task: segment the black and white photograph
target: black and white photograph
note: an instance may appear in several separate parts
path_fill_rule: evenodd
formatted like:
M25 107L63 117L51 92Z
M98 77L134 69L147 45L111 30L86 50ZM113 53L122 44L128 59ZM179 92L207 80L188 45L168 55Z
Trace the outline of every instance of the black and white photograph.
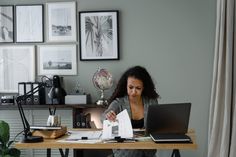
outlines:
M38 48L38 71L39 75L51 75L55 74L62 75L76 75L77 71L76 52L76 45L39 45Z
M18 91L18 83L21 82L31 82L35 81L35 46L29 45L20 46L16 46L10 45L12 46L1 46L0 49L0 59L1 57L0 66L0 84L1 84L0 88L0 92L7 93L17 93Z
M14 27L14 15L13 6L0 6L0 43L12 43L14 40L14 31L13 33Z
M43 42L43 5L17 5L16 8L16 42Z
M56 3L47 3L47 19L48 23L47 30L48 36L48 41L51 42L61 41L66 42L76 41L76 3L74 2L58 2Z
M79 12L79 16L80 42L80 60L119 60L119 43L118 16L119 11L116 10L112 11L83 11Z

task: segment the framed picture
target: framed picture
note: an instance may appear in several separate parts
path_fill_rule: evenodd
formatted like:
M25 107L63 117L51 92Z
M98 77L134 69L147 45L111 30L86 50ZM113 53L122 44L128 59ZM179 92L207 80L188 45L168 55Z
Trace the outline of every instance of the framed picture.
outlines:
M43 5L17 5L16 8L16 42L43 42Z
M77 73L77 69L76 50L76 45L41 45L39 46L38 47L38 74L41 75L76 75Z
M118 13L120 13L116 10L114 11L83 11L79 12L80 44L80 60L118 60L119 58L119 43L118 32Z
M21 82L31 82L35 81L35 47L33 46L16 46L13 45L9 46L1 46L0 49L0 59L1 57L0 64L0 93L17 93L18 91L18 83Z
M57 2L55 3L47 3L47 37L49 42L59 42L57 41L69 42L76 41L76 2Z
M12 43L14 39L14 34L13 30L14 26L14 11L13 6L0 6L0 43Z

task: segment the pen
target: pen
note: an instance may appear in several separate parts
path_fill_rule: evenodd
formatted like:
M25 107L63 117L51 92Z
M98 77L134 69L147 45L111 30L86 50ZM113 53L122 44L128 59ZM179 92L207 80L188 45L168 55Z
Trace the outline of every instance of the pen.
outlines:
M65 141L78 141L80 139L65 139Z

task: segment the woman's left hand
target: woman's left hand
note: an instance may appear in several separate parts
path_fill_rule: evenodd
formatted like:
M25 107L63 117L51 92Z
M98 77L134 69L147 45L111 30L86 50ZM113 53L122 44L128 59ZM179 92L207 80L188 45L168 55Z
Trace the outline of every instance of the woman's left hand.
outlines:
M116 113L115 112L111 110L112 111L109 111L106 115L106 119L110 120L111 121L115 121L116 119Z

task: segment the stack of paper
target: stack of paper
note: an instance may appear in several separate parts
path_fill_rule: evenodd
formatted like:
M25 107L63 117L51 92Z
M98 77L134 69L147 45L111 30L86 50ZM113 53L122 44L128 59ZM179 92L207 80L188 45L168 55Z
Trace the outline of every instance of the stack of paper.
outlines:
M110 120L106 120L103 122L103 126L102 139L113 139L118 136L122 138L133 138L133 132L131 123L127 110L125 109L117 115L117 120L114 122L108 121Z

